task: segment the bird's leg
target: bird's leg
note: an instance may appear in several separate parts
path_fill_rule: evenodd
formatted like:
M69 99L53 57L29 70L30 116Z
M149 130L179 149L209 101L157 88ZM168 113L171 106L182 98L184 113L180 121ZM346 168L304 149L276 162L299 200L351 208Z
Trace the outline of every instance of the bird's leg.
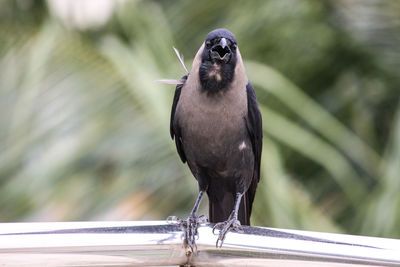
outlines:
M193 252L193 246L196 247L195 240L198 234L197 230L200 224L208 221L207 217L205 215L197 216L197 211L199 207L204 191L200 191L194 206L187 220L187 224L188 226L186 230L185 239L185 241L192 250Z
M238 219L238 212L241 200L243 194L237 192L236 196L234 208L227 221L218 223L214 226L212 231L214 234L216 229L219 230L219 235L216 243L216 247L221 247L224 241L226 234L230 231L228 230L233 229L239 232L243 232L240 221Z
M205 215L197 216L197 214L196 213L199 207L202 198L204 193L204 191L200 191L197 198L194 206L189 216L186 220L182 220L176 217L177 216L172 216L168 217L167 221L177 221L181 227L184 232L184 241L185 245L189 247L192 252L196 251L197 247L195 243L195 240L198 234L197 230L200 224L208 221L207 217Z

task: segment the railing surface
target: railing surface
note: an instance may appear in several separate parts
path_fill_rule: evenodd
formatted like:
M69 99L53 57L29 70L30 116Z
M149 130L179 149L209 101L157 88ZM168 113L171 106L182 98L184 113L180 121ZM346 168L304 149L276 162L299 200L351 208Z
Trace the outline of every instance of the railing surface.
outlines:
M244 233L229 232L221 249L215 247L217 236L213 235L211 225L206 225L199 227L198 250L197 255L187 256L186 252L182 245L182 232L177 224L169 224L163 221L145 221L143 222L71 222L49 223L6 223L0 224L0 266L177 266L181 265L194 266L343 266L400 266L400 240L326 233L256 227L244 227Z

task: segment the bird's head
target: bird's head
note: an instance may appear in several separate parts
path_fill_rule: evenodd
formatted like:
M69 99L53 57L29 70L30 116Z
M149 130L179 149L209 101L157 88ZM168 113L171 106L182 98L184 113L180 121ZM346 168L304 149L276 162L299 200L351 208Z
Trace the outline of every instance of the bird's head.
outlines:
M202 59L206 61L211 61L218 64L230 64L231 59L235 59L237 44L236 39L233 34L229 31L225 29L216 29L208 34L205 41L205 48L203 52Z
M210 32L206 37L201 55L201 63L199 73L201 82L203 89L209 92L217 92L223 89L228 89L229 85L232 81L234 77L235 68L237 61L237 44L235 36L229 31L225 29L217 29Z

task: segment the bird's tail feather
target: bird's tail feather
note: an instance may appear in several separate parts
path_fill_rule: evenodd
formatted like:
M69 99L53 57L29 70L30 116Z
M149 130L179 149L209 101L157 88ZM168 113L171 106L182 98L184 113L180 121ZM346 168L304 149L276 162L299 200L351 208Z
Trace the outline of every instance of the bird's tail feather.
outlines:
M209 200L209 219L211 223L216 223L226 221L229 217L233 210L236 196L235 194L227 193L226 192L221 201L215 201ZM251 205L249 197L247 193L245 193L242 198L239 209L238 214L238 218L242 225L250 225L250 221Z
M250 221L251 209L252 201L251 201L248 193L246 191L243 196L241 201L238 214L238 218L241 223L241 225L250 225Z
M234 205L234 200L235 200L233 195L227 192L223 192L225 193L218 196L218 200L210 198L209 201L209 218L210 222L215 223L226 221L228 218L233 209Z

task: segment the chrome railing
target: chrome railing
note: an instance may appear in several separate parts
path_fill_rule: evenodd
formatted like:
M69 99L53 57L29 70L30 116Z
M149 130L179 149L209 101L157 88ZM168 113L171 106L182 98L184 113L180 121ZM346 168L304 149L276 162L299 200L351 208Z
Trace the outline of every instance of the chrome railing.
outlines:
M207 225L199 227L199 236L197 242L199 252L195 255L188 255L182 245L182 233L179 226L161 221L145 221L141 222L70 222L48 223L0 223L0 266L177 266L181 265L192 266L333 266L400 266L400 240L359 236L257 227L244 227L244 233L229 232L221 249L215 247L217 236L212 234L212 228Z

